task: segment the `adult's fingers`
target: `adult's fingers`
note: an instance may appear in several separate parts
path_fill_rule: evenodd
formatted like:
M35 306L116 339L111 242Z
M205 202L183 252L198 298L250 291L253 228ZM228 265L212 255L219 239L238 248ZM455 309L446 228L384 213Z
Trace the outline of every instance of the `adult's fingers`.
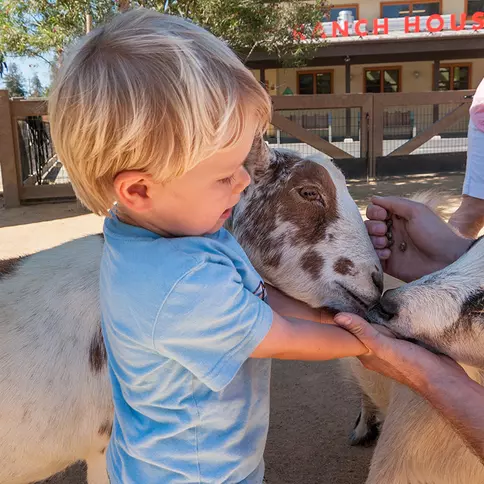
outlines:
M387 211L406 219L406 220L410 220L414 214L416 209L420 204L411 200L403 198L397 197L385 197L373 196L371 200L372 204L381 207Z
M391 255L391 250L387 248L383 249L376 249L377 256L378 256L381 261L384 261L389 259Z
M385 222L374 220L366 220L365 223L368 232L370 236L385 236L388 230L388 228Z
M370 220L384 221L388 218L388 213L385 209L380 206L379 206L372 203L367 206L366 213L367 218Z
M376 249L383 249L387 248L388 240L386 237L378 236L370 236L373 246Z

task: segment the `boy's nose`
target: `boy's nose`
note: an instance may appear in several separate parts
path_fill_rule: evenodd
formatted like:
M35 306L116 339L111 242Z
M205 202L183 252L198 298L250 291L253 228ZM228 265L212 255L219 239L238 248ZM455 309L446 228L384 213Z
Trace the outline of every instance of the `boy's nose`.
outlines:
M249 174L245 168L241 166L241 171L240 180L236 187L236 189L237 193L240 193L245 190L250 183L251 182L251 178Z

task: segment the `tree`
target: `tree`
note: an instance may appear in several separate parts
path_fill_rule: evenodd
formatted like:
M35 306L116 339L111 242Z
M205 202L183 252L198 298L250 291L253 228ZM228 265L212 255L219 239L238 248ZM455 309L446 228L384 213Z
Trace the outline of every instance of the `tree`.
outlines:
M45 90L36 72L34 74L31 80L30 87L30 91L29 95L32 97L40 97L44 96L45 92Z
M5 85L8 90L11 97L26 97L25 80L15 63L11 63L8 67L7 73L4 75L4 79Z
M88 24L94 28L110 19L118 11L124 11L130 7L142 6L160 11L183 16L208 29L215 35L225 40L236 51L248 60L254 51L259 50L277 54L280 59L296 61L300 59L308 58L320 43L308 42L293 35L294 28L302 26L306 34L311 34L311 26L316 25L326 11L323 0L308 2L301 0L86 0L3 0L0 10L0 53L21 56L36 56L44 58L45 54L53 51L60 54L68 43L85 32Z
M5 56L0 51L0 78L2 78L7 69L7 65L5 61Z

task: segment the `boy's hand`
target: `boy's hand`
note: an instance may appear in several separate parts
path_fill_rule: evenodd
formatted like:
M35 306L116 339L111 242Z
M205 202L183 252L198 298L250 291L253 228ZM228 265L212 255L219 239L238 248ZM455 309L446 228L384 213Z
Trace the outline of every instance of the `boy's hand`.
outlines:
M425 275L443 268L457 260L465 251L472 241L458 235L437 215L426 205L402 198L394 197L373 197L372 202L367 208L367 216L369 220L365 222L367 229L385 272L392 276L407 282L417 279Z
M266 288L268 296L268 303L274 311L284 318L293 318L302 320L318 322L328 324L334 324L332 315L327 311L320 309L315 309L300 301L293 299L270 285L266 284Z

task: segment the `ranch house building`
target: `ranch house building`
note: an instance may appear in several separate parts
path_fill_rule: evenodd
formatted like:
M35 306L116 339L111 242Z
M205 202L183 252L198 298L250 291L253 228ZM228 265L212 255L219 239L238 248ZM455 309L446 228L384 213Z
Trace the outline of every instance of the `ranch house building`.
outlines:
M318 49L314 58L309 60L305 68L284 68L276 57L263 52L255 52L247 64L259 80L264 83L272 96L300 96L316 94L337 95L348 93L414 93L428 91L447 91L476 89L484 75L484 0L469 0L389 1L363 0L350 3L346 0L331 0L329 13L318 28L325 33L325 45ZM402 139L411 137L432 117L437 120L447 106L428 106L428 109L398 110L393 116L390 109L385 122L389 136ZM360 125L353 112L350 121L336 126L334 122L331 131L332 141L356 137ZM331 122L323 116L305 120L307 128L326 130ZM466 132L468 120L463 119L453 127L455 134ZM322 131L320 136L327 137Z

